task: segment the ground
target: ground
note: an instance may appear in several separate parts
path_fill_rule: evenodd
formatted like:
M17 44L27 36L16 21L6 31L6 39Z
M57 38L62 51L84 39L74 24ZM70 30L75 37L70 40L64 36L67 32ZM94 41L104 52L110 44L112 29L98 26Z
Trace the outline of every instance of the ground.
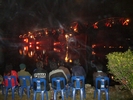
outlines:
M133 100L133 96L130 91L126 90L120 90L115 87L116 86L110 86L109 89L109 100ZM87 86L86 84L86 99L84 100L97 100L97 96L95 99L93 98L94 94L94 87L92 87L88 84ZM33 100L33 93L31 94L29 99L27 99L27 96L25 94L23 95L22 100ZM8 100L12 100L11 97L11 93L9 92L7 99ZM15 95L15 100L21 100L19 96L16 94ZM0 94L0 100L4 100L4 94L3 96L1 92ZM102 94L102 100L107 100L105 99L105 95L103 92ZM80 95L76 95L76 100L79 100ZM67 100L72 100L72 99L70 96L68 99L64 99ZM59 97L57 100L61 100ZM41 99L36 99L39 100Z

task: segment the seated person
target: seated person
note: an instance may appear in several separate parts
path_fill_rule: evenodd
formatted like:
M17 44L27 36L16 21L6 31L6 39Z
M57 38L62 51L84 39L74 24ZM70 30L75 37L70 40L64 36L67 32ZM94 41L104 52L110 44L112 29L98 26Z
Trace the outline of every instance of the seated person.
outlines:
M73 65L71 69L72 71L72 76L84 76L85 79L86 77L86 73L84 69L80 64L79 59L75 59L74 62L74 67ZM81 83L82 83L82 82L81 81Z
M71 69L72 71L72 76L82 76L86 77L86 73L84 69L80 64L79 59L75 59L77 60L74 60L74 67L73 65Z
M95 81L97 77L107 76L107 74L102 71L103 69L103 65L98 61L94 61L93 63L96 69L96 72L93 73L93 84L95 88ZM98 88L100 88L100 83L98 81Z
M13 80L11 80L12 84L12 86L15 86L15 82L19 87L18 78L18 74L15 70L11 69L13 68L12 64L7 64L5 68L4 75L5 76L15 76L16 78L16 82ZM3 80L2 84L6 86L8 86L8 81L7 80Z
M42 61L38 61L36 64L36 66L37 68L33 71L32 78L45 78L46 80L46 89L48 92L49 97L50 95L50 90L49 92L50 88L49 81L49 76L47 70L44 70L43 68L44 66ZM36 90L37 88L36 83L33 83L33 89ZM44 87L44 84L41 84L41 88L43 91ZM38 94L37 96L39 96Z
M58 68L57 64L54 62L50 62L50 67L52 71L49 73L49 77L50 83L52 82L52 78L57 77L64 77L65 78L65 82L67 85L68 80L67 76L63 70ZM63 84L61 87L62 88L64 88Z
M69 69L65 67L65 65L63 61L60 61L59 64L59 69L62 69L67 76L68 80L69 81L70 81L71 75Z
M18 71L18 76L30 76L31 78L31 74L27 71L26 70L26 65L22 63L22 64L19 65L20 69L19 73ZM29 87L30 83L29 81L32 81L30 80L28 81L26 81L26 83ZM22 85L22 81L20 79L20 85Z

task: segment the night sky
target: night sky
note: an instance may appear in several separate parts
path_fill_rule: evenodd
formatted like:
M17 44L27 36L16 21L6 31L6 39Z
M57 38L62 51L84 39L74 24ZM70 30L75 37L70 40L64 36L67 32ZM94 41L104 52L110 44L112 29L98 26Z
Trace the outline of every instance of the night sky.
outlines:
M36 28L45 27L58 27L63 24L68 25L73 21L78 21L82 23L86 22L87 23L91 26L94 22L102 20L107 18L114 17L127 17L132 18L133 16L132 9L133 11L133 0L27 0L0 0L0 22L1 34L14 34L12 35L24 34L24 33L34 29Z

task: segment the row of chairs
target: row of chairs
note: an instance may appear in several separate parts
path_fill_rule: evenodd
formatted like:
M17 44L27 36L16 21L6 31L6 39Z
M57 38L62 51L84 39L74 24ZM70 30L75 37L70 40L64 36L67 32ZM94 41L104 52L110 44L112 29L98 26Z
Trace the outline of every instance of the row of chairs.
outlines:
M63 100L64 100L64 96L65 94L67 99L69 95L71 98L72 96L73 100L77 99L76 98L76 91L79 90L80 92L80 100L84 100L86 98L85 85L85 80L83 76L72 76L71 78L71 82L65 86L65 79L61 77L57 77L52 79L51 87L52 87L54 95L54 100L56 100L57 96L57 92L58 93L60 92L62 99ZM11 87L12 93L12 100L14 100L14 93L16 89L17 91L19 96L22 98L24 90L25 88L27 92L27 98L30 98L30 89L32 88L32 83L36 82L35 83L37 84L37 89L35 90L33 90L33 100L36 100L36 95L38 92L41 93L41 100L44 100L44 94L46 94L46 100L48 100L48 92L46 90L46 80L43 78L33 78L31 82L31 85L27 87L26 80L31 80L31 78L27 76L21 76L20 75L19 80L23 80L23 85L19 87L18 87L16 83L16 86L12 87L11 82L12 79L16 80L17 79L13 76L4 76L4 80L8 80L8 86L7 86L3 88L2 89L3 92L1 92L5 95L4 100L6 100L7 99L8 91ZM101 92L104 91L105 91L106 95L106 100L110 100L109 99L108 93L109 91L108 87L105 86L105 81L107 81L109 86L109 78L107 77L100 77L96 79L96 86L98 85L98 81L101 82L101 86L100 88L96 87L94 93L94 99L96 96L96 92L98 92L98 100L102 99L101 98ZM41 85L42 81L44 84L44 90L41 89ZM61 83L62 81L65 87L63 88L61 87ZM55 82L56 84L56 89L55 86Z

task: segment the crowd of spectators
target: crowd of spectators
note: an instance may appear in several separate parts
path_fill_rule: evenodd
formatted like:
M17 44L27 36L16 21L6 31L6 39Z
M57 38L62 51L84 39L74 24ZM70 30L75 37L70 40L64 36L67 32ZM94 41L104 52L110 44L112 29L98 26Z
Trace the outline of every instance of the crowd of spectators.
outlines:
M22 82L18 80L20 79L17 77L22 76L30 76L32 78L45 78L46 80L46 90L48 91L48 95L53 99L53 95L49 95L53 93L51 91L50 93L51 87L51 82L52 78L57 77L61 77L65 78L66 84L68 84L69 83L72 76L84 76L86 80L86 75L87 75L85 70L83 66L80 64L80 60L79 59L75 59L73 62L73 65L70 67L67 66L63 60L59 60L58 62L53 61L49 61L49 66L45 66L47 65L45 64L41 61L37 61L36 63L36 67L31 74L30 72L29 72L25 69L27 68L26 64L22 63L21 62L19 66L20 70L20 71L16 72L18 71L13 70L13 68L12 64L7 64L5 67L4 75L1 75L0 80L1 83L6 86L8 85L8 81L7 80L3 80L2 76L11 76L11 75L16 77L17 80L16 81L18 86L21 86L22 84ZM93 73L93 81L95 81L96 77L103 76L107 76L102 70L103 66L97 61L93 63L95 66L96 70L97 71ZM36 89L37 87L36 83L33 83L33 89ZM14 86L14 80L12 80L12 86ZM44 88L43 83L41 87L42 89ZM29 83L30 85L30 82L26 81L28 85ZM49 69L46 67L49 67L50 71L46 70ZM95 87L95 82L93 84ZM62 85L61 87L63 88L64 86Z

